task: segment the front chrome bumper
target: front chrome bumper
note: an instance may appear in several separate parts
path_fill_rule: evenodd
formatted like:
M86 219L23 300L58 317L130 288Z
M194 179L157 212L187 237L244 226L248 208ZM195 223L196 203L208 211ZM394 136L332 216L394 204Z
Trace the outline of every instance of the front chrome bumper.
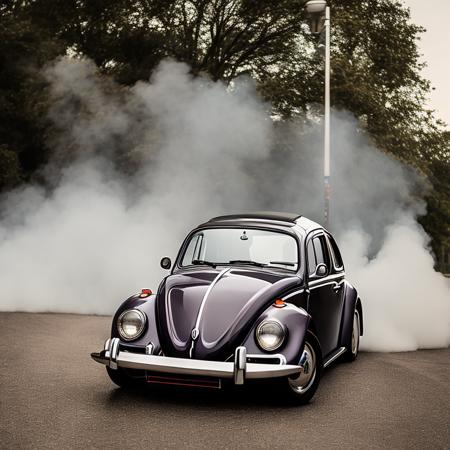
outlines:
M245 379L257 379L274 378L300 374L303 369L301 365L288 365L282 363L284 358L280 358L280 364L271 364L248 362L247 359L255 360L255 355L247 355L245 347L237 347L234 356L234 362L227 362L178 358L120 351L119 338L107 339L103 352L97 353L92 353L91 357L97 362L108 366L113 369L121 368L139 369L162 373L191 375L233 379L235 384L244 384Z

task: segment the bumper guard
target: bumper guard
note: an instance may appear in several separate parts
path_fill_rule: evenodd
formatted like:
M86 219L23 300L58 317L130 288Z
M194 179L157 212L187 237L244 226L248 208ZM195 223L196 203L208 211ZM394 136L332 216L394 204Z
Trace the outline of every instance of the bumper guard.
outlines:
M246 348L242 346L236 348L234 356L234 362L227 362L168 357L149 354L154 349L151 345L147 347L147 354L135 353L120 351L118 338L112 338L105 342L104 350L99 353L92 353L91 357L97 362L106 365L113 369L121 368L139 369L162 373L193 375L232 379L236 385L243 385L246 379L257 379L274 378L300 374L303 369L301 365L288 365L284 363L284 357L279 355L280 364L272 364L248 362L247 359L254 359L261 355L247 355Z

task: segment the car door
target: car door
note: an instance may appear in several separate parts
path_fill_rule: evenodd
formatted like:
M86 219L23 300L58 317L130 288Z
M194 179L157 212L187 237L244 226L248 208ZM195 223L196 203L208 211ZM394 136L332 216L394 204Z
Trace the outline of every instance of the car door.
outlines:
M345 297L345 274L343 261L338 247L333 237L329 234L325 234L332 265L333 289L338 298L338 304L339 306L336 311L336 327L338 331L338 341L339 343L342 331L342 320L345 300L344 295Z
M324 358L331 353L337 348L338 344L343 303L342 288L343 272L340 273L335 270L334 263L330 254L329 246L327 238L323 232L316 232L309 237L306 242L307 266L307 288L309 292L308 303L308 311L311 316L316 327L316 332L322 348ZM323 275L317 273L317 267L321 264L325 264L328 272Z

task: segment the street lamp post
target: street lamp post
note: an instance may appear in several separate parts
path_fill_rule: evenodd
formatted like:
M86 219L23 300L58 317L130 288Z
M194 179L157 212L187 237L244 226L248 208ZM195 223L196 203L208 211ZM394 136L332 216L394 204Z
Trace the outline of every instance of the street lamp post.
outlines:
M323 30L325 33L325 89L324 96L325 100L324 121L324 210L324 220L325 228L329 228L330 218L330 199L331 195L330 172L330 75L331 71L330 56L330 41L331 37L330 32L331 23L330 12L330 8L327 4L326 0L310 0L305 4L305 8L310 20L310 29L313 34L321 34Z

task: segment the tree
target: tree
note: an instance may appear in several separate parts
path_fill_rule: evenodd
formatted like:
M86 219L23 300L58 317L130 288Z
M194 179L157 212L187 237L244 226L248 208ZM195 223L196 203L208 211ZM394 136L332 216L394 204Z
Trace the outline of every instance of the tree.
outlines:
M25 17L44 38L42 42L64 43L66 50L90 57L105 74L111 75L121 84L130 85L141 79L147 80L162 58L169 57L188 63L194 75L207 74L213 79L230 83L241 74L248 74L256 81L259 91L273 106L273 112L285 119L305 113L323 103L323 62L316 40L309 32L303 7L305 0L101 0L93 2L86 0L29 0L24 2L12 1L9 14ZM444 127L424 105L431 85L422 77L417 42L423 29L411 22L409 10L398 0L329 0L332 10L332 105L352 112L381 149L418 168L431 182L433 190L428 199L429 212L422 222L432 235L436 254L441 253L436 246L448 241L449 204L445 199L448 194L449 160L449 137ZM16 39L20 40L23 27L16 28ZM21 111L17 123L29 113ZM9 152L14 147L7 140ZM52 52L47 50L44 55L48 58Z
M102 68L124 83L133 83L139 79L148 78L161 59L168 56L187 63L194 74L207 73L215 80L229 81L245 72L255 75L256 67L267 73L269 66L275 70L276 66L282 64L298 47L297 37L304 21L303 5L306 0L152 0L105 0L101 2L77 1L73 15L76 19L71 26L61 25L60 32L76 50L91 57Z
M22 180L26 180L45 161L48 154L45 144L46 127L42 120L46 110L46 99L42 89L45 85L39 74L40 69L44 63L53 59L65 49L64 45L58 43L53 36L47 30L37 27L18 2L11 1L3 4L0 9L0 81L0 191L8 189L18 184Z

